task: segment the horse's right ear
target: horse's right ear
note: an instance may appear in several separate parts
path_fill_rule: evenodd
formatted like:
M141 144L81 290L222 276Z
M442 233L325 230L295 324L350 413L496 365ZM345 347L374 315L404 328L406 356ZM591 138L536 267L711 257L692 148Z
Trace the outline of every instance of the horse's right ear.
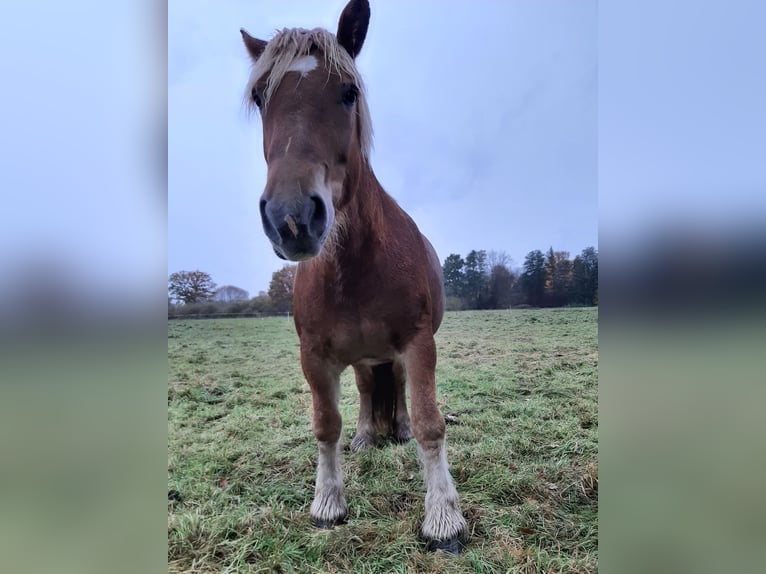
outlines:
M265 49L267 42L256 38L248 34L244 29L240 29L241 34L245 45L253 61L257 60Z
M361 49L366 36L370 17L370 9L368 0L350 0L344 9L340 17L336 36L339 43L349 54L352 58L356 58Z

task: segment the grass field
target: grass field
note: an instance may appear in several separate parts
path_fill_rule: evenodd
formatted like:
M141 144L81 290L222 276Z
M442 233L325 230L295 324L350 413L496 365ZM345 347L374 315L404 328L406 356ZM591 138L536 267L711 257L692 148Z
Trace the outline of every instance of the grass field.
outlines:
M310 426L311 398L299 366L298 343L291 320L283 318L173 321L168 324L168 559L170 572L314 572L381 573L474 572L479 573L596 572L598 551L597 374L598 369L597 308L578 309L448 312L438 334L437 396L447 423L448 458L471 533L464 553L457 557L426 552L419 535L425 492L414 444L384 446L353 455L348 447L357 419L358 401L351 368L342 375L343 454L346 496L349 504L348 524L327 532L311 528L308 510L313 497L316 449Z

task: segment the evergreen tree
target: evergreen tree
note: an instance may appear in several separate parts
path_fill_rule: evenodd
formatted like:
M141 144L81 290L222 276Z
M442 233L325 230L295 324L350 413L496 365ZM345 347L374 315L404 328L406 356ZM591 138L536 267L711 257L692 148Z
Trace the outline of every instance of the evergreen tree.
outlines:
M464 271L464 267L465 263L461 256L457 254L450 254L445 260L443 266L443 271L445 290L447 296L459 297L463 295L465 278Z
M486 267L486 260L487 256L484 250L479 251L473 250L465 257L464 274L465 275L463 297L469 302L469 308L475 309L486 308L489 297L489 279Z
M579 304L588 305L594 305L598 304L598 254L594 247L588 247L581 252L575 259L572 266L572 290L573 300Z
M529 305L536 306L542 306L544 299L546 280L546 259L543 253L537 249L528 253L525 258L524 269L521 279L522 287Z

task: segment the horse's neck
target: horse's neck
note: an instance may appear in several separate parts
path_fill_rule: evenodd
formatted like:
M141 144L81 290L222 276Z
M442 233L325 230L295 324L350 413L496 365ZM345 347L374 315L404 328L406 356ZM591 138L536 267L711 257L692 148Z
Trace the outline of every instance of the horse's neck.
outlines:
M362 162L358 173L353 177L349 177L346 183L347 187L344 191L348 201L339 210L341 216L345 221L346 229L341 242L344 246L351 248L361 243L369 242L382 232L381 226L385 224L384 217L384 205L387 199L387 195L378 181L372 169L367 162Z
M371 250L379 242L385 223L385 207L388 197L367 162L360 162L359 169L350 174L344 185L343 202L336 210L336 234L333 247L325 251L324 261L334 269L346 267L356 267L359 261L369 259Z

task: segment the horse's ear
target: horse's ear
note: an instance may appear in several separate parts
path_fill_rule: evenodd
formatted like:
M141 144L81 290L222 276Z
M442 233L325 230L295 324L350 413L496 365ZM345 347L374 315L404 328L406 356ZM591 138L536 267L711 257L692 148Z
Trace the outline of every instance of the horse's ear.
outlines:
M361 50L367 32L370 16L370 9L368 0L351 0L344 9L340 17L336 36L340 45L344 47L351 57L355 58Z
M245 45L253 61L257 60L265 49L267 42L256 38L248 34L244 29L240 29L241 34Z

